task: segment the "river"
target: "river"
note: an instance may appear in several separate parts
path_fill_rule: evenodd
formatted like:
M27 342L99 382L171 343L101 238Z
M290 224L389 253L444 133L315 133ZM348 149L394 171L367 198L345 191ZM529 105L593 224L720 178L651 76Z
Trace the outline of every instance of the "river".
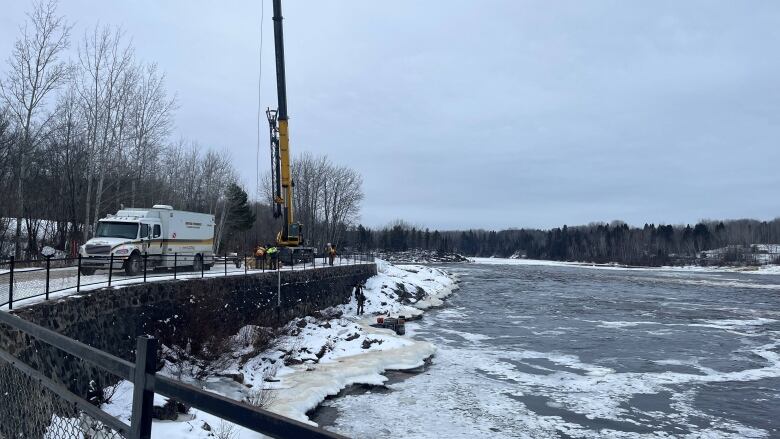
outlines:
M402 377L395 373L386 388L357 391L326 401L313 420L326 424L327 428L353 437L370 438L403 437L423 438L622 437L780 437L780 276L733 273L705 273L534 265L475 264L444 266L460 277L461 287L442 308L427 313L422 321L407 324L410 336L434 342L439 349L427 370Z

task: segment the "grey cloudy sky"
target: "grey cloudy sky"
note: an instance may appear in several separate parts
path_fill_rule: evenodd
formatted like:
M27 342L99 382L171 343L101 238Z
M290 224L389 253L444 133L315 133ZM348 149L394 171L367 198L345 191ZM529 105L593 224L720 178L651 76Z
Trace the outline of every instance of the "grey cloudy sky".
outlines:
M313 1L285 0L284 9L292 151L311 151L360 170L366 182L362 222L377 227L398 218L433 228L544 227L621 219L633 224L691 222L703 218L780 217L780 55L780 1L636 1L400 0L393 2L354 0ZM157 62L168 75L168 87L179 95L175 132L207 146L229 149L247 186L254 183L261 1L61 0L60 11L76 24L74 38L97 23L122 25L134 41L139 59ZM28 2L5 0L0 21L0 55L8 56ZM274 105L271 2L266 0L263 106ZM269 167L264 136L261 169Z

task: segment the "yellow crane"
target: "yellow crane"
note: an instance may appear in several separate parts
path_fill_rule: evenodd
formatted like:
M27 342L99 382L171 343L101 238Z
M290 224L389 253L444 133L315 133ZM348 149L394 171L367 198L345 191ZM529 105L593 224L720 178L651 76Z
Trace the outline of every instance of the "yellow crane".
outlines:
M278 105L277 109L268 108L266 113L269 124L272 160L273 204L273 212L274 218L283 217L282 230L277 234L276 243L281 249L286 249L291 261L298 260L309 260L313 258L314 249L309 247L303 247L304 241L302 224L294 221L293 196L294 183L291 174L285 68L281 0L273 0L273 12L277 91Z

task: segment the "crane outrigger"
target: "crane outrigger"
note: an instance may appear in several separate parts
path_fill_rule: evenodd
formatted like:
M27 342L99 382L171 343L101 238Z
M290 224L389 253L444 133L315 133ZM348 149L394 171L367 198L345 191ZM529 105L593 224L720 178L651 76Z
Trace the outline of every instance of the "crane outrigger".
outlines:
M303 224L294 221L293 196L294 183L291 174L285 68L281 0L273 0L273 14L278 107L275 109L267 108L266 113L269 124L272 161L273 213L274 218L283 217L282 230L277 234L276 243L282 250L282 256L283 260L289 257L289 261L302 260L311 260L314 256L314 248L304 246Z

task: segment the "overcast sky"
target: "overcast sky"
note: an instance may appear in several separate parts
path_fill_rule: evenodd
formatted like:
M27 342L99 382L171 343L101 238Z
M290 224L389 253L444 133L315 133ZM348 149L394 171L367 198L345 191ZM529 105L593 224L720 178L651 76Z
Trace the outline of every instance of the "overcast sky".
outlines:
M327 154L334 162L356 168L365 178L362 223L377 227L399 218L431 229L545 227L622 219L632 224L692 222L704 218L780 217L780 1L637 1L401 0L392 2L284 0L291 150ZM60 11L74 24L74 39L97 23L121 25L133 39L139 59L157 62L167 74L168 88L177 94L176 134L212 147L229 149L246 186L253 187L255 178L261 1L61 0ZM265 0L262 105L275 105L271 1ZM29 3L6 0L0 15L0 56L7 58ZM260 169L270 167L264 118Z

